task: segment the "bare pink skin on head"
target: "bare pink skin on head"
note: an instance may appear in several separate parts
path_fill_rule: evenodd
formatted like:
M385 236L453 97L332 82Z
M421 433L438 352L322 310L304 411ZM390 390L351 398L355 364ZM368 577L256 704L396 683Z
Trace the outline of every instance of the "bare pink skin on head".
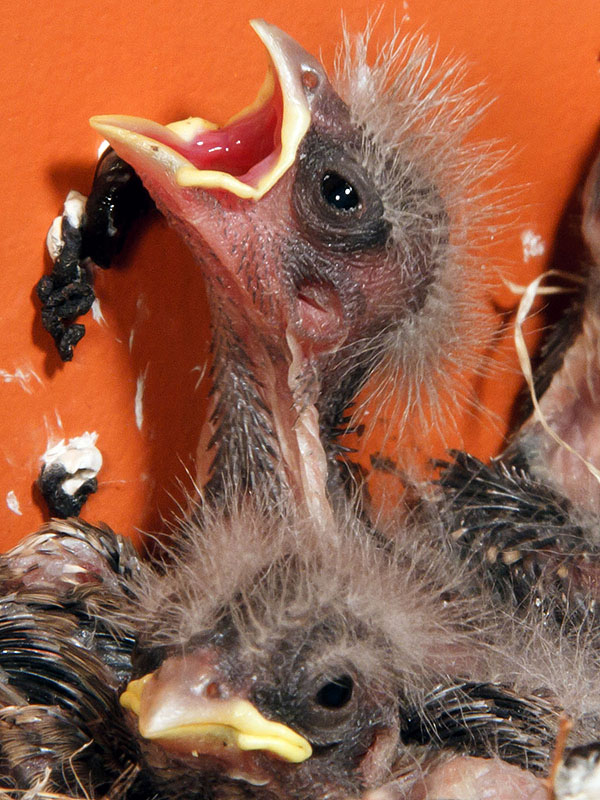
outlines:
M404 111L405 135L398 133L399 123L388 123L398 140L395 144L370 133L352 107L353 91L337 93L320 63L281 31L263 22L253 23L271 55L273 82L267 81L256 103L219 129L203 120L191 119L165 126L132 117L96 117L92 122L122 158L136 170L160 210L178 230L197 258L206 281L214 332L214 388L206 433L200 445L197 482L204 487L223 464L241 464L237 482L252 491L252 475L274 475L275 496L287 496L320 516L329 514L318 482L340 480L338 436L348 424L343 415L365 381L390 350L394 371L420 379L424 361L446 359L448 335L441 347L420 332L424 325L431 334L431 314L423 310L439 282L450 255L448 210L430 159L414 162L415 117L425 98L440 92L443 80L422 67L430 57L423 47L409 66L404 88L412 112ZM431 138L425 113L423 143L428 148ZM418 77L423 72L423 98L419 99ZM413 366L397 370L396 357ZM218 495L222 487L211 487L208 494ZM233 430L239 435L237 444L231 444ZM427 353L420 359L419 341ZM247 442L238 443L251 427ZM435 92L429 84L441 81Z
M307 280L288 271L289 252L303 248L296 229L291 201L296 166L290 166L263 197L238 196L225 179L225 186L184 186L178 182L176 166L165 166L165 159L184 159L203 174L218 171L253 188L276 167L283 145L282 136L283 96L277 79L271 96L221 129L200 130L187 141L168 128L143 120L117 118L127 135L112 142L118 153L137 170L161 211L174 224L197 257L205 276L215 334L213 345L215 386L213 401L198 449L198 485L206 485L213 471L219 473L219 459L247 467L264 444L263 461L253 470L255 474L279 473L280 484L289 487L297 503L307 504L325 516L329 513L319 485L324 485L324 460L319 454L318 419L311 409L318 395L317 363L339 349L350 332L352 303L342 301L329 282ZM278 67L289 70L301 84L304 73L313 78L303 102L309 107L314 93L327 99L334 93L320 65L280 31L274 37L282 53ZM250 426L261 440L257 447L252 437L233 454L228 451L231 429L242 435ZM235 409L251 408L252 423Z

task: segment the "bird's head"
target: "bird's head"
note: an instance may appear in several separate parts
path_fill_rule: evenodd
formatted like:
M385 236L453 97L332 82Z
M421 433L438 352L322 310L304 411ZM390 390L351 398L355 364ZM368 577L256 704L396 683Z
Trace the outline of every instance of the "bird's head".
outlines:
M460 69L446 63L434 69L432 50L425 41L393 40L371 70L366 63L366 38L347 43L346 56L340 58L336 90L319 62L279 29L258 20L252 26L269 52L271 68L255 102L220 129L200 117L165 125L126 116L93 117L92 124L139 174L161 210L181 231L203 265L216 328L233 331L230 346L241 345L258 373L265 393L274 378L261 372L263 363L274 364L288 383L291 363L295 390L300 377L306 392L323 384L330 394L319 402L344 407L373 365L385 355L407 377L437 383L424 366L451 356L454 344L465 339L465 265L458 255L465 226L458 198L477 170L476 148L471 148L469 168L460 154L459 142L473 120L469 95L456 91Z
M315 530L314 522L261 520L253 510L209 523L205 533L195 529L168 573L141 593L138 614L142 620L134 677L120 697L148 766L158 782L193 795L298 798L321 795L339 799L387 781L399 764L409 770L406 747L400 739L404 713L444 674L458 670L463 651L464 620L446 596L445 576L432 566L437 556L425 558L422 546L411 545L411 551L424 557L399 557L394 546L383 550L353 521L336 532Z

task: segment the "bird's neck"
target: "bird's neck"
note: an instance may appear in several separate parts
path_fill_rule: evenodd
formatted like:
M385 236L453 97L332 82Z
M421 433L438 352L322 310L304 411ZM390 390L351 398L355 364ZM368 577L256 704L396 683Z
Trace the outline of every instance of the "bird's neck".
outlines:
M323 369L320 395L317 402L320 424L320 435L329 465L329 492L331 497L352 495L356 501L356 488L364 488L364 477L361 466L352 458L355 445L349 449L345 437L351 433L354 444L360 438L363 425L357 426L354 417L354 402L381 361L381 350L373 338L367 351L354 347L351 355L343 352L334 357Z
M290 502L322 520L332 515L327 492L327 461L321 438L317 402L320 391L318 377L303 357L301 349L289 331L277 348L271 347L259 328L252 324L241 309L222 303L213 303L213 387L209 409L198 452L198 482L212 502L225 503L231 501L230 493L246 498L252 496L286 506Z

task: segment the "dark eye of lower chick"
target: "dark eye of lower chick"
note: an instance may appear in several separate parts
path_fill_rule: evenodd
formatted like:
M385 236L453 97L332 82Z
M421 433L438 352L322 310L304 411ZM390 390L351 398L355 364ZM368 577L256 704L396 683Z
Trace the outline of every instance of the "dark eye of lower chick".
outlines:
M340 211L352 211L360 208L361 202L358 193L354 187L344 178L336 172L328 172L324 174L321 183L321 192L324 199L330 206Z
M353 680L348 676L341 676L341 677L327 683L322 686L317 693L315 698L317 703L323 707L329 709L338 709L343 707L351 700L353 689Z

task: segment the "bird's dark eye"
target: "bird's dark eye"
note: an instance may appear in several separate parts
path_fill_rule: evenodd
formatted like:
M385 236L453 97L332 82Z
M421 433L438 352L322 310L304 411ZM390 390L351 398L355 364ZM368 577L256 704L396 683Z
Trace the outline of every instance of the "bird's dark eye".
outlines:
M360 198L357 191L351 183L338 173L331 171L324 174L321 181L321 192L324 199L331 207L339 211L348 212L356 210L360 208L361 204Z
M299 700L296 722L313 744L324 745L331 745L344 740L356 726L361 717L361 700L364 696L360 689L360 680L338 664L338 668L305 676L309 679L300 689L301 694Z
M353 691L353 682L350 676L344 675L323 685L318 691L315 698L317 704L325 708L333 710L343 708L351 700Z
M384 249L390 233L391 227L384 214L384 206L373 178L362 163L360 154L355 147L315 131L308 131L299 150L292 194L292 202L295 221L311 245L320 251L326 251L328 260L334 252L365 254L376 249ZM354 261L356 266L360 258Z

